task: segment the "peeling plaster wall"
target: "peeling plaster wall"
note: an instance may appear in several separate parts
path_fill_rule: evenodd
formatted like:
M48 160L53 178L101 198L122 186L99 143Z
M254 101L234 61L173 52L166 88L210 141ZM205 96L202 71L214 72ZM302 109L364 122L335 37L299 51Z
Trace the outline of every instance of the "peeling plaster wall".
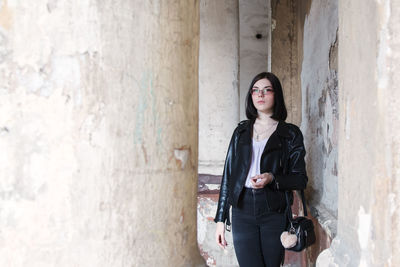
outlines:
M389 256L388 265L395 266L400 266L400 235L397 234L400 232L400 115L400 90L399 86L400 82L400 3L397 1L384 1L383 6L385 11L383 16L381 34L385 40L380 47L379 59L380 63L379 71L381 78L379 82L380 87L384 87L385 89L379 99L384 99L388 102L382 103L383 110L382 114L386 114L386 104L388 109L387 112L391 115L386 117L384 129L386 138L385 147L386 152L385 160L382 165L386 169L385 173L387 184L380 187L390 192L382 197L380 203L374 207L374 214L373 227L381 227L379 216L381 206L387 207L387 216L386 220L387 224L384 229L385 233L385 239L389 239L391 244L388 252ZM380 255L374 251L374 254L380 256L387 256L386 251L380 251ZM376 193L379 193L379 189L375 189Z
M203 192L199 192L198 201L198 240L201 254L205 259L208 267L209 266L228 267L239 266L235 254L233 243L232 232L225 231L228 245L224 251L216 244L215 237L216 224L213 220L216 212L216 204L218 200L218 194Z
M337 38L338 22L338 2L334 0L313 0L309 12L305 18L303 34L303 57L301 71L302 105L302 122L301 127L308 152L306 156L307 170L309 181L307 191L310 203L314 207L313 214L317 218L332 238L336 233L336 227L338 195L338 123L339 116L338 107L338 82L337 54L338 42Z
M339 181L338 232L329 250L325 251L320 266L400 266L399 241L399 212L400 208L399 193L400 156L399 152L400 136L400 120L398 115L400 111L400 92L399 87L400 75L400 5L398 1L383 1L339 0L339 37L340 41L339 52L339 108L339 166L338 171Z
M0 266L196 266L202 263L196 240L196 226L198 98L197 92L198 14L198 1L169 1L168 5L160 1L94 1L90 0L48 1L0 1L0 255Z

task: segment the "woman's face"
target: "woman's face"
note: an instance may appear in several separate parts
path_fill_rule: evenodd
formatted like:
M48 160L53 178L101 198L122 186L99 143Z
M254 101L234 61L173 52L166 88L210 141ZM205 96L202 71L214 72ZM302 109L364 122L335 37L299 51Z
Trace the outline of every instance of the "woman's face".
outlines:
M260 112L270 113L273 112L274 102L274 92L271 84L269 80L265 78L258 80L254 85L252 89L252 97L253 103L256 109Z

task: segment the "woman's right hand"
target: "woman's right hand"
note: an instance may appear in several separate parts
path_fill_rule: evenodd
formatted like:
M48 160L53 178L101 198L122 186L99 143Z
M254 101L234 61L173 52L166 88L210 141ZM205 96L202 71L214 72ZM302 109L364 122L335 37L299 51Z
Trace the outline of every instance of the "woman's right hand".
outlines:
M227 243L225 239L225 226L224 222L217 222L216 230L215 235L216 241L219 246L223 249L225 249L225 246L227 246Z

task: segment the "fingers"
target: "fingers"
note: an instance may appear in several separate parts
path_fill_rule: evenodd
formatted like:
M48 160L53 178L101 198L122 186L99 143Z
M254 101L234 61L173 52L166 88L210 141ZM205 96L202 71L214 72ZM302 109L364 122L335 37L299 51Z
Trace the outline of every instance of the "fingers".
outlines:
M258 189L259 188L263 188L265 185L265 183L267 179L267 177L262 174L261 175L257 175L251 178L251 180L250 180L253 187L254 188Z
M224 224L219 222L217 224L217 228L215 234L216 242L220 248L221 246L222 250L223 248L224 250L227 245L227 243L225 239Z
M262 186L261 185L257 183L252 183L253 188L258 189Z
M256 175L251 178L251 180L250 180L253 187L253 188L257 189L262 188L266 185L272 181L272 177L270 173L264 173L262 174Z
M261 183L257 182L257 178L253 178L252 177L251 182L253 188L257 188L261 185L259 184Z
M227 245L227 243L225 239L225 235L221 235L221 243L223 246L224 249Z
M218 246L222 248L222 249L226 249L225 248L227 245L227 243L225 239L224 234L221 234L217 235L217 242Z

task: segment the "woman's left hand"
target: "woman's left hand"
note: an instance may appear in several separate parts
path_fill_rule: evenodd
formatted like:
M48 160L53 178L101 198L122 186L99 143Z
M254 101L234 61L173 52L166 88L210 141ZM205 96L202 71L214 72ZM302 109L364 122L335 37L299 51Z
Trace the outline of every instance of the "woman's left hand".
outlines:
M265 187L268 184L272 182L273 178L273 176L269 173L264 173L255 176L251 178L251 181L253 188L257 189Z

